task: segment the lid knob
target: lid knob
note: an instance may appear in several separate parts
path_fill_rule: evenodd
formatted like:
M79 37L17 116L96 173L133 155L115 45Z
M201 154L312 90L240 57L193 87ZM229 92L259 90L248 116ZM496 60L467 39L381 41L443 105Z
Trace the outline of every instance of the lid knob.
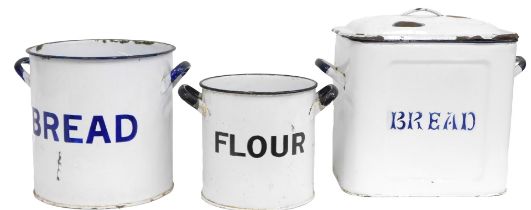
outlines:
M408 16L414 13L419 12L427 12L435 15L436 16L443 16L442 14L434 10L426 8L417 8L406 12L401 15L404 16Z

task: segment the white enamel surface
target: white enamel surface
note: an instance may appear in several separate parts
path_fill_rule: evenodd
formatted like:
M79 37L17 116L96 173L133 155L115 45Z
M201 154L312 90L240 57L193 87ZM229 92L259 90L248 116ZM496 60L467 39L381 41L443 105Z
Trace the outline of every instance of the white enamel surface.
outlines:
M202 96L203 103L208 109L208 114L203 115L203 188L202 193L205 200L219 206L234 208L257 209L281 209L295 207L310 201L313 197L314 119L314 113L310 112L316 99L315 91L306 91L298 93L275 95L256 95L223 93L204 89ZM249 138L258 134L265 138L268 147L265 155L259 158L251 157L247 151L247 145ZM219 154L215 152L215 131L235 134L235 151L247 153L245 157L233 156L229 155L230 149L229 137L223 137L227 145L220 145ZM277 151L282 152L283 135L289 135L287 155L280 157L276 157L271 154L271 136L277 136ZM303 144L304 154L297 150L297 155L292 155L292 134L302 132L306 136ZM257 140L253 145L254 150L260 151L260 144Z
M161 80L172 68L171 53L153 57L133 59L106 60L45 59L31 55L31 86L32 106L40 111L42 124L42 112L46 111L56 113L60 121L58 130L59 142L50 137L44 140L43 135L33 137L35 192L39 198L55 205L73 207L111 207L132 205L144 202L149 202L151 198L157 198L172 189L172 91L161 92ZM129 114L135 116L138 124L138 130L135 138L128 142L115 143L115 119L116 114ZM112 143L104 143L103 137L95 137L93 144L85 144L91 120L93 115L103 115ZM63 114L71 114L82 115L83 120L75 120L70 123L77 126L79 130L70 132L72 137L83 138L83 144L65 142L63 136ZM130 123L124 123L123 131L126 135L132 129Z
M480 36L487 39L495 37L496 35L511 34L512 32L500 29L488 23L473 19L447 15L438 16L434 14L427 14L423 12L419 12L406 15L389 15L369 17L358 19L351 22L345 26L333 28L333 31L340 35L348 36L361 37L383 36L387 40L454 40L460 36ZM423 24L421 27L396 27L392 25L400 21L413 22Z
M509 139L513 78L513 71L515 63L515 44L410 44L365 43L355 42L337 36L335 65L346 75L345 84L335 102L334 129L334 172L341 186L345 191L356 194L374 196L484 196L502 194L505 190L507 171L507 152ZM390 128L393 111L457 113L466 112L473 112L477 115L475 127L472 131L454 130L429 130L424 126L424 130L414 129L394 130Z

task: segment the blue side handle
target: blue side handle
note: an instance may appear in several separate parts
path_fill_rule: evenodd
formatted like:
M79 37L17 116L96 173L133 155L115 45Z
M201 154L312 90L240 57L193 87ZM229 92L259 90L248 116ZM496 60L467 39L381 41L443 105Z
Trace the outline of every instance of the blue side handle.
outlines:
M23 81L29 86L30 84L30 78L29 74L22 66L22 64L29 64L30 62L29 57L24 57L18 60L17 60L14 66L14 68L16 72Z
M188 71L191 67L191 64L185 60L178 65L170 72L171 82L172 86L174 87L178 82Z

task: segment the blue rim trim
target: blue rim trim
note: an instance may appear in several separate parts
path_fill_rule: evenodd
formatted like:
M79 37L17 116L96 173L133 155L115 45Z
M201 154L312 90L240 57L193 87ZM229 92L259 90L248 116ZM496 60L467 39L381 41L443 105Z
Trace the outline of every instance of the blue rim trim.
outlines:
M79 40L68 40L52 42L45 43L38 45L33 46L26 49L26 52L31 55L40 57L48 59L50 58L61 59L66 59L87 60L103 60L126 59L131 59L138 58L151 57L165 54L173 52L177 48L170 44L162 42L141 40L119 39L81 39ZM171 49L155 53L143 54L136 55L118 56L89 57L83 56L67 56L53 55L43 54L36 52L31 51L31 49L37 48L41 47L45 45L69 42L77 42L80 41L100 41L119 42L121 41L126 43L131 42L146 42L154 44L158 44L170 46Z
M278 74L256 73L247 73L245 74L230 74L211 77L204 79L200 81L200 87L209 90L219 92L238 94L249 95L274 95L287 94L303 92L315 89L318 85L317 82L311 79L303 77L290 75ZM308 80L314 84L306 88L296 89L284 91L247 91L229 90L211 87L209 87L203 83L207 80L223 77L240 76L249 76L247 75L260 76L273 76L288 77L301 79Z

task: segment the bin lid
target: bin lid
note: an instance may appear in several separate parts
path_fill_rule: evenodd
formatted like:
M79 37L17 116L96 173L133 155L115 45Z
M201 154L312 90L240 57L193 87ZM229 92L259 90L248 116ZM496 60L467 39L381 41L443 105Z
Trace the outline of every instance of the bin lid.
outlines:
M481 43L516 42L519 36L515 33L500 29L491 24L477 20L461 16L445 15L433 10L424 8L417 8L399 15L392 15L368 17L352 21L348 25L341 27L336 27L332 31L341 36L354 41L367 42L436 42ZM422 15L419 13L427 13Z

